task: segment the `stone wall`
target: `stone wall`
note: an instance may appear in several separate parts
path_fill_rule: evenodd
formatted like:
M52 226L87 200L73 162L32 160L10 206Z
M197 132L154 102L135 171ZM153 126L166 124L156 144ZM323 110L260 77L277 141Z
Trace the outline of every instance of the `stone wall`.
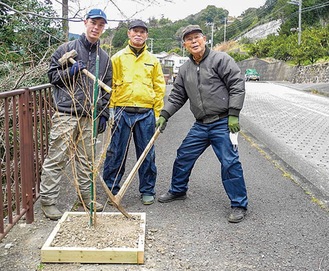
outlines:
M255 58L238 62L238 64L243 74L244 74L246 69L253 68L257 70L260 74L262 81L288 81L294 83L329 83L329 63L320 64L305 66L299 66L301 67L287 65L285 62L278 61L274 61L270 62Z
M329 81L329 63L324 63L322 64L318 64L301 67L297 70L296 77L296 79L291 82L296 83L328 83Z

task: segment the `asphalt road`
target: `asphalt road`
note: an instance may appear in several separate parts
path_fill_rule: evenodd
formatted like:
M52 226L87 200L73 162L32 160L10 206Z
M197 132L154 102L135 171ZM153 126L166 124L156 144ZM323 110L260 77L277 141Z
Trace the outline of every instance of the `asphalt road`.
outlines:
M328 112L329 98L292 89L284 88L270 83L246 83L247 96L241 118L242 129L239 140L239 151L247 185L250 203L247 219L236 226L226 222L226 217L229 210L229 204L220 181L220 170L218 162L210 147L197 162L191 177L188 199L185 203L168 203L161 216L166 216L171 211L175 214L169 216L176 225L174 232L170 235L173 241L190 238L190 250L180 252L181 255L191 253L190 261L194 263L194 270L329 270L329 212L318 205L322 203L325 209L328 203L328 161L329 123ZM172 162L177 148L194 120L187 105L169 121L167 128L157 144L157 150L160 173L158 189L162 192L167 189L170 178L170 166L168 160ZM166 184L163 190L163 179Z
M326 197L326 192L311 183L306 174L311 170L305 163L306 155L313 147L312 136L301 153L290 140L296 138L297 134L288 132L298 130L301 135L307 130L303 123L309 126L315 125L318 132L317 118L310 121L303 120L297 121L299 113L307 118L313 116L305 108L323 99L313 101L313 96L294 90L275 88L265 83L248 83L246 102L241 117L242 130L239 136L239 151L249 196L249 207L246 218L242 223L234 224L226 222L230 209L229 201L220 180L220 165L210 147L198 160L192 173L187 200L163 204L157 202L150 206L143 206L139 199L137 179L132 183L122 201L122 205L129 212L145 212L147 232L145 246L145 264L140 266L133 265L59 264L44 264L40 270L73 271L115 270L166 271L256 271L329 271L329 213L321 203ZM36 207L36 222L31 225L16 226L0 245L0 270L36 270L35 266L40 266L40 248L55 225L52 221L45 220ZM165 131L161 134L156 142L156 156L158 175L156 190L158 195L167 191L170 181L172 166L178 147L193 123L193 117L186 105L171 118ZM61 210L68 209L68 204L75 196L69 182L63 184L60 205ZM127 175L136 161L132 146L127 161ZM321 171L315 170L319 177L327 174L325 164L320 164ZM312 111L318 111L326 115L328 111L321 111L326 104L316 106ZM107 199L100 188L98 196L103 203ZM107 206L105 211L116 211L113 207ZM286 99L284 92L290 93L291 100ZM300 146L304 141L299 136L297 140ZM322 127L328 120L324 117L321 121ZM317 156L309 161L318 163ZM13 244L9 249L4 248L6 244Z

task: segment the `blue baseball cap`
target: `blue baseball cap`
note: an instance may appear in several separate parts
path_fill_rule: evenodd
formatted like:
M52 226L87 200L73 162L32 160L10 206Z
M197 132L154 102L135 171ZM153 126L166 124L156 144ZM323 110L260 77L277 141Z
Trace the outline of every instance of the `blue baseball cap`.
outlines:
M86 18L86 19L91 18L91 19L96 18L100 18L104 19L106 24L107 24L107 17L105 13L100 9L92 9L87 13Z

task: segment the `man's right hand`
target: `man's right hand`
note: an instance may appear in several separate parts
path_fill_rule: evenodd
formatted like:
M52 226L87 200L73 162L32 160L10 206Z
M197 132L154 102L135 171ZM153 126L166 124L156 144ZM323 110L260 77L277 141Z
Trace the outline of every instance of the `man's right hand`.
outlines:
M156 128L159 128L161 133L165 130L167 122L167 120L162 116L160 116L156 122Z
M69 74L71 77L75 76L78 72L86 68L85 63L84 65L83 61L79 60L73 64L70 69Z

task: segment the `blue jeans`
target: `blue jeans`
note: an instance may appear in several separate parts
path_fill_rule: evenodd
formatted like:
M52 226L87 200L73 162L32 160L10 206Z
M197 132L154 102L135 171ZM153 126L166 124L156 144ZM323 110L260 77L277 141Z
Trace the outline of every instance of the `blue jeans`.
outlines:
M228 118L224 118L209 124L203 124L196 121L194 124L180 146L177 151L177 156L174 163L171 184L169 191L170 193L178 195L187 193L188 185L190 175L196 161L203 152L211 145L215 153L221 164L221 177L224 188L231 202L231 207L242 207L246 209L248 204L247 193L243 174L243 170L239 158L238 150L234 150L229 137Z
M106 158L104 163L103 178L107 185L114 195L116 195L120 189L120 183L125 171L125 165L131 136L133 137L134 141L137 159L139 158L154 134L155 130L155 119L154 112L151 108L147 113L129 113L122 110L122 108L116 108L115 117L111 142L107 150ZM155 150L153 145L138 171L139 179L139 192L144 195L155 195L155 185L157 173L155 162Z

